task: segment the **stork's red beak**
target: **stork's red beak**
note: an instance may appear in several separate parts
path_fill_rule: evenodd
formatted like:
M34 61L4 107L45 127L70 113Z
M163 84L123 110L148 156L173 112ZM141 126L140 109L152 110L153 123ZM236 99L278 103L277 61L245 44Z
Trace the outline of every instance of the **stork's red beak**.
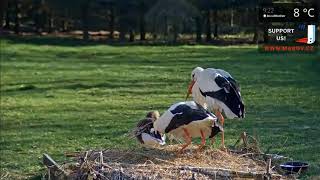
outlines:
M195 83L195 82L193 79L189 84L187 93L186 97L186 101L187 100L189 96L192 92L192 89Z

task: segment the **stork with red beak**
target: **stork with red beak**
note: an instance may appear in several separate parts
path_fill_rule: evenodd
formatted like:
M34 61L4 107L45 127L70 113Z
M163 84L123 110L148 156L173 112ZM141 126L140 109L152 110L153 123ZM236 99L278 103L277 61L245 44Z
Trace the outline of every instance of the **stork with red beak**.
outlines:
M149 146L165 145L165 139L166 139L165 135L161 136L158 132L155 132L153 125L154 121L156 121L160 116L159 112L157 111L152 111L148 113L147 112L146 118L143 119L139 121L135 130L134 133L137 139L140 143L144 145Z
M209 68L205 69L198 67L192 71L191 76L191 81L189 85L186 100L191 93L194 101L210 111L213 111L220 121L220 123L223 127L224 123L224 116L220 113L224 112L225 116L230 119L237 118L244 118L245 114L244 105L241 97L239 85L232 77L229 73L221 69L217 69ZM222 149L226 149L224 143L224 132L222 132L222 139L221 143L222 145Z

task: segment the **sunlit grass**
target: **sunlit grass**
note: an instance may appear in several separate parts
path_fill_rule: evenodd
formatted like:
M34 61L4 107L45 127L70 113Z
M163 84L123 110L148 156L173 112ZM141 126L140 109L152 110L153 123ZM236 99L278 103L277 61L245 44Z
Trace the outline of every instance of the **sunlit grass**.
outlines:
M311 163L310 175L316 175L320 170L320 141L318 137L320 130L320 62L317 54L309 55L286 54L276 55L259 53L255 46L232 46L228 47L204 46L127 46L87 45L67 44L47 45L28 42L24 43L17 43L2 39L1 52L1 171L9 172L11 177L18 178L39 175L43 170L41 163L42 153L47 152L56 159L63 160L63 153L67 151L78 151L95 148L137 148L135 139L129 139L126 134L147 111L155 109L163 112L173 103L184 100L187 84L190 79L190 72L196 66L221 68L227 70L240 82L242 93L246 106L247 115L244 121L226 120L226 143L231 146L242 131L258 135L263 149L270 148L270 153L278 153Z

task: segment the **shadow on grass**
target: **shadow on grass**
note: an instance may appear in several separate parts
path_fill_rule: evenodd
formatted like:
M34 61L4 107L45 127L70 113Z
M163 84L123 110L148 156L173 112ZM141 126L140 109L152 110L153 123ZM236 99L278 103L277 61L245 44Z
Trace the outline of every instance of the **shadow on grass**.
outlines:
M97 84L80 83L74 82L76 83L62 84L58 84L54 86L44 87L39 87L33 84L23 84L18 87L15 87L7 89L2 90L2 92L15 92L19 93L26 92L35 92L39 93L40 92L44 92L49 90L66 89L70 90L91 89L97 88L102 89L108 89L129 88L142 88L146 86L146 84L149 86L158 86L165 85L165 83L157 82L153 82L152 80L140 82L133 80L131 81L124 81L117 83L112 82L106 83L95 83ZM141 95L146 94L146 92L134 91L129 91L124 89L120 91L126 92L129 93L135 92L133 93L137 94L141 93ZM158 94L164 91L161 90L157 90ZM44 83L39 82L43 85Z

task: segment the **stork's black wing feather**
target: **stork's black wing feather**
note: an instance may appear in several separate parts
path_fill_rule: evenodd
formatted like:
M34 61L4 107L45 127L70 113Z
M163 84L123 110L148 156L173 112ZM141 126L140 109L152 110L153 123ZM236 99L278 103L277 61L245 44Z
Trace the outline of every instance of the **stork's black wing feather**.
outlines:
M200 89L199 89L201 94L205 97L208 96L212 98L217 99L224 103L232 112L238 116L243 116L243 113L240 115L240 111L244 112L244 106L241 97L239 89L239 86L233 78L229 77L227 78L220 75L219 75L215 77L215 80L216 84L222 89L215 91L209 91L205 92Z
M140 120L137 125L137 127L134 133L139 142L143 144L144 143L142 139L142 135L140 134L144 133L148 133L149 134L152 127L153 129L153 122L151 118L146 118L141 120Z
M237 81L231 77L227 77L227 79L230 83L233 88L240 92L240 87Z
M213 91L203 92L200 88L199 90L203 97L209 96L209 97L217 99L223 102L225 102L227 99L227 94L224 89L221 89L217 91Z
M221 88L228 88L230 86L230 82L224 77L220 75L219 75L217 76L216 76L214 80L215 80L216 84Z
M156 131L152 133L152 136L156 138L161 140L162 139L161 134L157 131Z
M187 105L183 104L178 106L174 109L170 112L174 115L169 124L166 128L165 131L165 133L167 133L181 126L186 125L192 122L193 121L202 120L208 117L209 115L204 110L200 109L194 109Z

